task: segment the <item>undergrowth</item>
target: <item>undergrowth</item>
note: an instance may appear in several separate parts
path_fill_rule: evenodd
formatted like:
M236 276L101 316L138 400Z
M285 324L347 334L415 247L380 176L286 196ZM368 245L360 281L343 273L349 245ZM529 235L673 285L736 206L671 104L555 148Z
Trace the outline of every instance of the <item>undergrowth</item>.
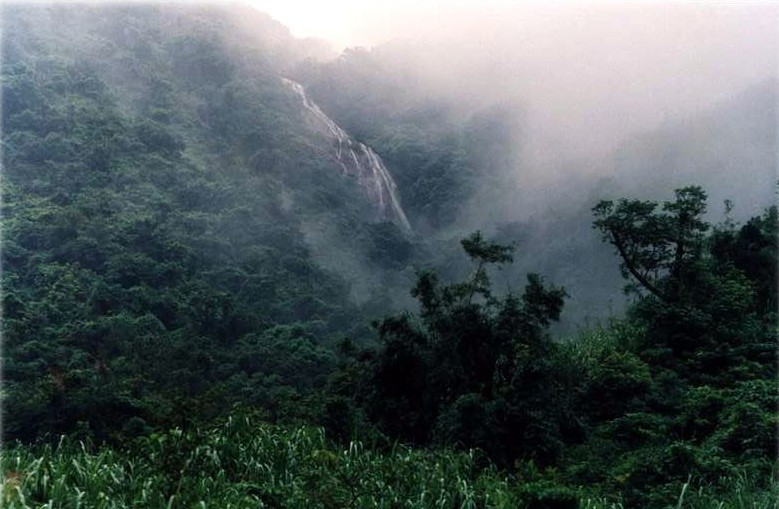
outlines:
M10 509L35 508L239 508L243 507L304 508L559 508L614 509L623 507L618 499L588 495L595 487L568 488L552 481L549 475L539 471L529 480L526 467L513 472L497 471L478 451L462 452L420 450L398 445L382 451L356 442L341 447L331 444L320 429L308 427L287 428L263 424L243 417L228 419L223 425L201 430L173 430L141 437L123 447L100 447L65 437L53 444L24 445L7 444L2 453L3 488L2 495L3 507ZM667 508L778 509L779 488L775 482L769 491L759 489L747 475L724 480L722 487L694 487L686 483L677 500L668 500Z

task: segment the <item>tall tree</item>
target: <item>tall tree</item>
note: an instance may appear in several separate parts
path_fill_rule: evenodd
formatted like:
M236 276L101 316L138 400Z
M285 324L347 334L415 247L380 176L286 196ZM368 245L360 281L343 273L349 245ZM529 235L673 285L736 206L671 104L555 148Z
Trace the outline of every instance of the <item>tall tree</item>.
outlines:
M633 281L629 288L644 296L636 309L649 328L646 346L665 358L661 365L669 366L696 382L731 383L746 364L753 365L755 376L761 376L770 365L766 364L769 332L765 325L775 321L775 314L766 313L766 304L775 300L775 293L766 288L765 277L775 275L776 237L767 231L776 223L774 206L761 218L755 218L739 229L729 223L714 229L702 218L706 208L706 194L700 187L692 186L676 190L674 201L662 203L636 200L601 201L592 209L595 215L594 228L600 231L604 240L614 245L620 257L623 275ZM726 375L733 369L733 376Z
M616 203L608 200L599 202L593 209L596 219L593 227L600 230L604 240L614 245L621 258L621 268L625 277L632 276L640 287L666 303L678 302L684 292L685 280L691 278L696 262L702 257L705 234L710 226L701 219L706 210L706 194L701 187L691 186L676 190L676 201L664 203L659 211L658 202L622 199Z
M483 448L498 462L507 464L521 456L531 457L542 462L551 461L560 450L566 426L576 423L566 415L566 398L558 389L565 385L553 360L555 346L546 332L550 322L559 318L566 294L562 288L547 287L539 276L530 274L522 297L511 295L500 298L492 294L488 271L491 265L510 262L512 247L490 242L477 232L462 240L462 246L474 264L474 269L465 281L442 286L436 273L428 271L420 273L412 293L420 302L420 319L405 315L386 318L377 324L383 345L373 360L369 393L365 397L368 411L384 430L394 437L419 443L438 443Z

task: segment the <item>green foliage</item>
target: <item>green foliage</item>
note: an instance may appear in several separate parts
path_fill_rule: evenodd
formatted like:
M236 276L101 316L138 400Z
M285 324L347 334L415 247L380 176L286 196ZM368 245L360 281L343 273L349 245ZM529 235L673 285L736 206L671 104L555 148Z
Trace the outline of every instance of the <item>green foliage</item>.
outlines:
M731 384L751 370L758 378L776 371L767 356L768 348L767 339L776 329L768 324L775 321L775 311L766 307L774 301L775 291L768 291L763 276L775 273L776 235L767 230L776 220L775 206L768 210L763 218L755 218L738 230L727 224L707 235L711 227L700 218L705 210L705 194L699 187L687 187L676 191L676 201L664 203L662 212L657 212L657 203L622 200L615 206L613 202L602 201L595 208L595 227L617 248L625 275L629 275L651 296L638 304L637 311L648 327L648 348L669 348L673 356L657 360L695 382ZM751 237L754 242L742 242L743 237Z
M719 266L731 266L742 272L755 285L756 295L756 308L759 312L768 313L776 310L777 300L776 269L777 243L776 234L778 226L777 206L772 206L761 216L752 218L738 230L732 222L727 222L713 231L711 252Z
M262 35L250 38L234 16L212 8L11 6L3 7L2 112L3 134L3 402L5 439L22 439L3 451L3 506L214 507L576 507L752 507L776 507L776 482L771 480L777 423L775 382L777 207L743 224L705 222L706 194L700 187L679 188L673 201L606 200L595 206L595 227L616 250L637 298L625 318L582 331L567 341L553 342L547 328L560 317L566 292L529 273L523 293L502 295L492 286L493 267L513 261L513 249L475 233L460 242L472 265L459 282L447 284L439 271L419 271L411 293L419 304L419 314L400 313L377 320L378 349L366 349L368 315L385 314L392 289L439 245L425 245L389 224L365 224L367 205L317 150L295 97L277 78L290 39L261 20ZM465 123L451 119L445 106L422 106L404 95L402 74L390 81L374 55L356 49L323 68L308 68L314 91L345 125L384 155L422 232L451 223L475 189L475 181L504 163L493 155L511 145L504 111L481 112ZM343 446L334 446L313 428L276 428L235 417L220 427L202 425L236 411L244 408L272 421L322 424ZM324 265L352 271L368 296L363 309L350 302L354 289ZM580 252L549 252L575 266ZM396 440L427 447L423 451L389 445ZM515 233L529 237L527 225L514 225ZM311 252L318 244L333 252Z
M309 428L278 428L236 416L227 420L223 426L200 430L175 429L138 438L124 450L97 448L87 444L65 439L56 446L46 445L30 449L18 446L3 451L2 462L6 475L3 485L4 507L14 508L37 507L50 501L53 507L69 507L73 504L89 507L125 507L136 505L147 507L431 507L523 507L522 499L509 479L489 468L482 470L476 466L478 458L474 453L423 452L398 446L384 453L369 449L356 441L340 449L329 444L320 430Z
M372 362L372 377L365 397L368 411L391 436L419 443L459 444L483 449L495 460L507 464L521 456L535 457L542 462L550 462L558 453L566 427L575 428L575 423L566 422L564 400L558 405L548 405L556 384L568 382L563 369L556 364L553 354L555 347L545 331L551 320L558 319L565 294L561 288L547 288L539 276L530 274L522 299L509 295L502 299L492 296L486 264L510 262L511 248L487 241L478 231L462 241L463 248L475 264L472 274L465 282L442 286L434 272L421 272L412 293L420 302L420 320L416 324L408 315L387 318L376 324L384 345Z
M7 443L0 457L3 478L1 494L3 507L18 509L33 507L287 507L468 508L472 507L546 509L624 507L593 492L565 487L553 471L539 471L532 462L519 465L515 476L496 471L478 452L422 451L397 445L382 452L358 442L336 447L326 440L322 430L308 427L277 427L237 413L217 426L142 434L120 448L98 447L88 441L63 438L57 443L28 446ZM742 472L723 478L715 485L698 484L688 480L668 487L651 507L703 508L708 507L775 509L779 486L774 482L764 489L753 476Z
M775 222L775 206L740 228L729 221L713 229L700 218L705 208L705 195L698 187L677 190L677 199L658 212L656 203L621 200L618 205L603 201L595 208L596 226L621 254L624 270L649 292L633 306L631 321L638 327L639 339L620 343L598 335L596 349L585 336L586 357L580 368L586 374L588 401L599 403L588 413L592 430L586 443L569 450L569 473L576 479L608 486L620 492L627 505L654 506L693 478L693 483L714 485L727 478L734 478L744 469L770 476L777 426L774 357L767 354L776 330L776 310L766 308L776 291L767 289L759 277L775 272L776 236L764 229ZM730 504L740 505L740 495L736 494ZM700 496L696 503L714 498ZM754 243L739 241L748 236Z
M622 199L616 205L611 201L600 201L593 210L597 220L592 225L602 233L604 240L615 246L621 258L623 275L635 278L642 288L663 301L676 303L684 298L683 291L694 281L692 271L702 255L703 236L709 226L700 219L706 208L706 193L699 187L687 187L676 191L676 201L663 203L662 212L656 212L658 204L654 202Z
M113 7L4 7L3 110L3 287L6 437L28 439L80 429L100 439L117 439L128 422L167 426L196 417L206 420L222 414L235 402L253 403L282 418L293 412L278 409L277 396L288 393L291 401L321 382L336 363L333 355L323 348L339 334L365 335L358 308L350 303L347 283L315 263L300 223L332 206L310 198L309 190L344 196L345 190L338 174L318 171L313 152L301 139L304 127L289 120L297 111L275 74L263 74L250 56L244 62L230 52L228 34L221 25L235 22L223 11L206 14L138 6L120 7L122 15L106 15ZM165 20L177 20L168 32L157 30ZM287 154L282 162L270 156L272 149ZM343 207L346 218L356 210Z

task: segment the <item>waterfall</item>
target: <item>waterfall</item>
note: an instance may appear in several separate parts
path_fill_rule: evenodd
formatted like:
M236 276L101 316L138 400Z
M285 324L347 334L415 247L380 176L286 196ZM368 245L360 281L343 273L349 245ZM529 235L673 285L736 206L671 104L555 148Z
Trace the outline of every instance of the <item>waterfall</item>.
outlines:
M392 221L407 230L411 229L410 225L400 203L397 193L397 187L391 175L380 158L371 148L360 142L352 139L346 132L322 111L307 95L302 85L286 78L281 78L285 85L289 87L300 97L305 110L309 113L313 123L329 137L333 140L333 157L341 168L344 174L356 177L359 186L376 207L376 220L383 221Z

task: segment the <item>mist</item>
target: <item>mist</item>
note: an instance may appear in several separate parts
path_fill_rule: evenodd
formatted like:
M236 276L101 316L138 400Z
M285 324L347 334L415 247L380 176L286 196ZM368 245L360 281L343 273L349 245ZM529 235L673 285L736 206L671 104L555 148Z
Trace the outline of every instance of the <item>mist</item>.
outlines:
M352 505L431 507L461 503L515 507L735 507L774 508L779 492L775 475L777 282L777 88L777 11L774 5L577 4L378 2L123 3L85 0L85 4L0 5L0 130L2 381L0 440L9 445L1 498L12 506L213 507Z
M779 9L774 5L586 4L488 4L483 6L467 5L400 6L383 17L381 23L369 20L364 33L373 33L373 41L386 37L389 41L375 46L401 56L406 65L417 70L421 84L432 96L448 98L452 103L474 107L497 102L518 100L525 106L535 156L542 161L581 155L603 155L616 148L627 135L654 128L675 118L691 116L738 93L742 88L777 75L777 28Z
M723 199L735 202L734 217L742 221L761 212L775 197L777 138L776 113L779 9L776 5L588 4L483 4L381 5L361 8L362 17L353 14L350 40L362 49L347 48L343 58L362 50L371 68L421 110L428 104L445 104L452 123L479 124L479 117L502 118L490 136L500 133L501 143L490 147L490 139L482 139L483 153L475 164L491 178L481 178L470 200L461 206L456 222L435 232L437 238L456 247L456 240L477 228L517 245L516 262L504 278L504 290L516 290L527 272L539 272L567 288L571 295L564 318L570 324L619 312L624 304L616 257L592 232L590 208L600 199L632 196L657 200L670 200L675 188L698 183L709 193L709 219L715 223L723 220ZM453 280L468 269L454 262L449 274Z
M466 118L488 108L504 108L517 118L510 125L516 158L502 168L517 182L509 194L531 189L518 208L486 211L481 207L463 214L462 222L477 226L480 216L542 214L553 197L571 194L566 188L581 191L582 180L625 175L625 167L614 159L637 138L659 130L672 131L680 124L690 125L740 97L745 90L760 84L775 88L779 58L779 6L767 4L572 4L440 3L424 4L375 2L355 7L335 2L322 19L338 18L339 23L323 24L317 33L313 16L294 15L282 9L278 11L295 32L296 20L307 35L323 34L335 38L334 45L363 46L380 65L380 70L395 80L393 84L421 103L447 103L450 113ZM736 171L764 175L750 179L758 185L772 185L764 169L740 166ZM755 189L748 189L731 199L747 199ZM775 112L776 94L764 107ZM260 2L274 15L273 2ZM776 133L775 120L765 127Z
M402 242L378 228L358 239L345 237L338 226L341 209L299 219L301 231L317 263L348 280L355 302L385 299L400 307L413 305L408 293L414 270L432 263L454 280L469 272L457 241L477 229L518 246L515 261L502 289L512 291L523 284L525 272L540 272L572 294L563 317L573 323L619 309L621 281L614 254L592 233L590 208L600 199L633 196L658 200L670 199L674 188L701 183L710 194L710 220L721 220L723 199L733 199L736 220L743 220L757 214L774 199L777 144L776 98L779 7L772 5L591 4L403 3L327 4L328 16L318 16L322 8L266 11L255 1L253 7L230 5L230 29L219 32L224 41L218 52L242 70L238 83L264 82L277 87L278 76L291 75L317 92L315 67L348 62L340 78L354 86L350 93L337 87L314 99L353 136L375 149L394 173L390 139L397 133L381 132L381 123L351 103L363 93L361 79L366 75L392 92L372 97L384 111L437 112L431 125L444 126L467 141L464 165L473 167L473 189L445 196L453 210L448 224L433 224L419 212L414 220L414 235L433 242L412 256L377 265L372 241L385 237L400 246ZM65 27L58 16L44 10L27 20L35 30L61 38L63 53L89 54L106 63L114 52L139 44L134 32L125 28L116 44L95 45L88 29L94 15L74 12ZM105 76L127 105L146 101L146 85L138 83L137 68L107 65ZM290 216L310 207L320 182L300 176L285 189ZM276 132L262 152L252 140L250 157L295 176L298 169L275 146L287 139ZM155 28L166 36L187 36L189 6L165 6L166 21ZM401 204L410 205L409 190L426 186L414 181L410 164L400 195ZM199 6L198 18L204 28L219 18L206 6ZM419 133L399 123L397 132L411 138L436 131L424 125ZM282 118L293 118L299 103L290 97ZM305 16L309 27L304 33L296 28L296 17ZM193 99L205 109L216 96ZM285 97L285 91L277 91L271 101ZM247 117L247 129L257 121Z

